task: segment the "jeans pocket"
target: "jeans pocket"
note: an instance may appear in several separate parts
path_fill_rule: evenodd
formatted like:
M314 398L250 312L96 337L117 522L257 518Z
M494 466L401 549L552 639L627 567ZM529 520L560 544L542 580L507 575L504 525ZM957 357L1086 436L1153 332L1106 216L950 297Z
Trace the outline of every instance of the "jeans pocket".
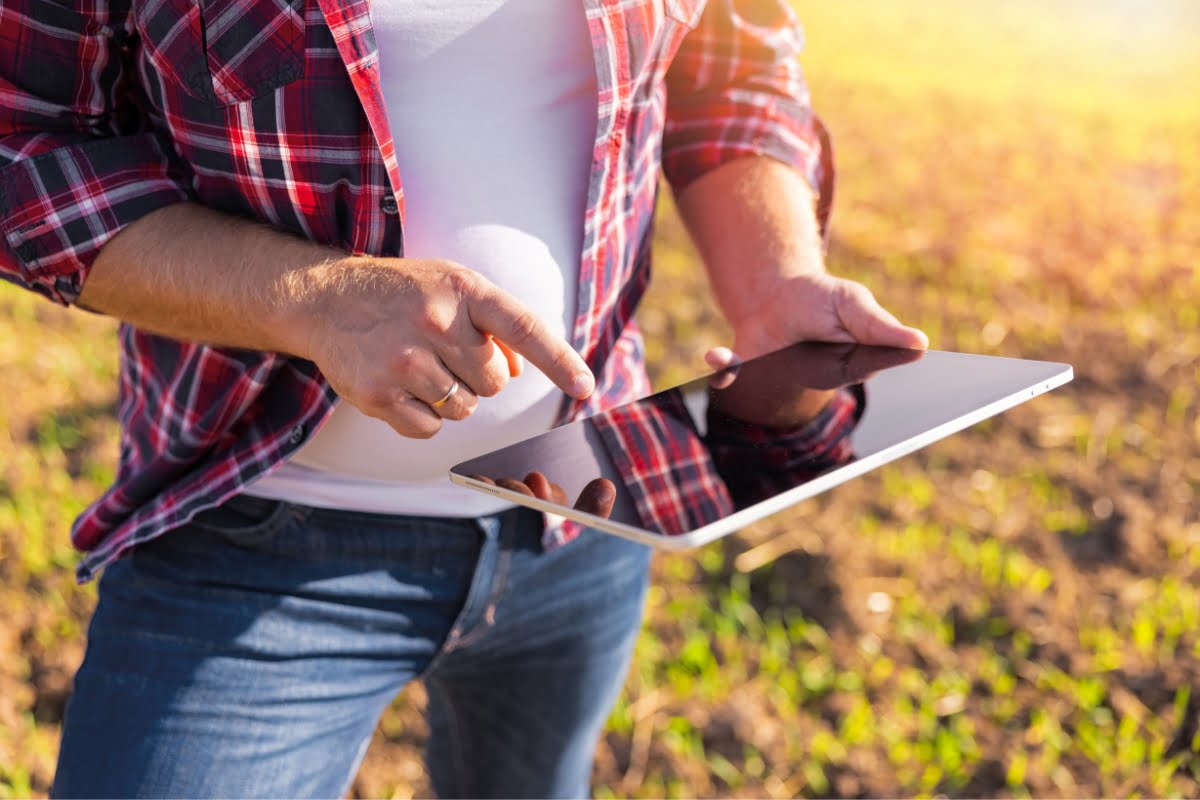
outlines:
M264 544L275 536L288 521L295 518L295 506L287 502L245 495L236 495L221 505L201 512L192 519L190 524L198 529L218 535L236 545L248 547Z

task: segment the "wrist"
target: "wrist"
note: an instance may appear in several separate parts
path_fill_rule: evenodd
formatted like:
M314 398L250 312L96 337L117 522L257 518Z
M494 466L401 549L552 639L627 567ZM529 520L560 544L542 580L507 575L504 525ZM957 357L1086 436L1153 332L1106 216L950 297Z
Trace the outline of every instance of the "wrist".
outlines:
M267 303L268 312L266 322L278 351L309 360L316 360L319 334L323 327L323 320L329 311L329 293L334 284L335 276L361 257L334 253L328 259L284 272L278 276L271 288L271 301Z
M793 343L804 335L810 326L804 324L805 318L818 314L822 305L821 300L828 292L828 285L834 278L822 270L797 270L788 273L780 271L769 280L763 280L734 295L722 298L722 309L734 335L734 350L744 357L755 354L762 354Z
M759 262L759 268L749 270L736 281L726 281L719 289L718 299L727 320L735 329L749 321L761 316L765 308L776 304L781 298L794 295L798 290L806 294L826 285L831 278L818 250L799 257L764 264Z

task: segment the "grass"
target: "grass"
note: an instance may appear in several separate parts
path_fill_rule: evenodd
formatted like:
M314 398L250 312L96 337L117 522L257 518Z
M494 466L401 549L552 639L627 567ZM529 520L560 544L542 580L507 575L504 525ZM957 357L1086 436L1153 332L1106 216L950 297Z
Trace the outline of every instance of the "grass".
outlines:
M1200 791L1200 596L1200 412L1200 311L1200 13L1186 2L1033 2L805 0L796 4L810 36L805 61L816 102L836 138L840 171L830 268L867 283L901 318L924 326L936 347L1072 362L1079 377L1060 390L693 554L660 557L634 666L598 753L597 792L602 797L723 796L1196 796ZM70 578L69 520L109 481L116 453L113 407L116 366L110 324L4 289L0 305L0 609L0 796L44 795L51 777L59 722L94 594ZM666 208L651 296L640 314L659 386L692 375L723 329L683 235ZM416 686L385 717L354 789L355 795L403 797L427 791L419 763L422 693Z

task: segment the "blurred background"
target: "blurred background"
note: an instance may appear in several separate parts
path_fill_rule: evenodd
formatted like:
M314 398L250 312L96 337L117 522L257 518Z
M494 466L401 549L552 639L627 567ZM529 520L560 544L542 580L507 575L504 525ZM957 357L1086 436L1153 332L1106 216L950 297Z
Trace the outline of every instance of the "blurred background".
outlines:
M1200 513L1200 4L1183 0L796 0L809 40L804 60L815 103L833 133L839 164L830 269L866 283L902 320L925 328L937 348L1071 362L1074 383L726 540L690 554L660 557L633 670L601 744L596 775L599 796L1197 796L1200 792ZM115 348L110 323L59 308L0 285L0 773L0 796L45 796L51 780L60 723L95 592L76 585L69 522L110 481L115 463ZM685 237L666 204L650 298L641 312L657 386L702 372L702 352L725 335ZM429 794L420 761L422 690L416 685L385 717L352 793L365 798Z

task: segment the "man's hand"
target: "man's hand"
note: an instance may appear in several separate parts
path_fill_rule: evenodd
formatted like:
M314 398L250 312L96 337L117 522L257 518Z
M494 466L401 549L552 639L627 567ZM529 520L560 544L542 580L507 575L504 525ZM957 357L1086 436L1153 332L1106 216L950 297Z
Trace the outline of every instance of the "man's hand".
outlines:
M443 261L353 256L190 203L181 203L151 213L126 228L103 247L84 286L79 304L162 336L223 346L285 353L313 360L340 394L367 414L383 419L404 436L426 438L436 434L444 419L464 419L475 409L479 397L494 396L520 369L522 355L569 395L581 399L593 392L595 380L580 356L514 297L463 266ZM458 388L444 404L438 403L458 381Z
M928 338L923 332L903 324L890 312L883 308L863 284L819 272L777 277L775 281L764 283L762 306L740 319L730 320L735 332L734 350L743 357L761 355L796 342L806 340L825 342L869 344L922 350L928 348Z
M918 360L925 354L920 349L864 346L856 344L809 343L794 344L743 364L737 364L731 350L715 347L708 355L709 364L721 371L711 379L710 407L755 425L778 428L788 428L807 423L820 413L837 389L866 381L880 371Z
M585 398L594 388L594 379L580 356L519 301L468 268L445 261L351 257L288 276L289 293L295 298L295 352L316 362L339 395L369 415L385 420L402 436L427 439L439 431L443 420L463 420L475 410L479 398L497 395L519 370L522 355L569 395ZM438 403L457 382L458 388L446 402Z
M504 488L526 496L533 497L561 506L568 506L569 500L564 489L557 484L553 483L542 473L533 470L522 480L511 478L501 478L494 480L485 476L476 474L468 476L486 484ZM615 485L607 478L597 477L585 485L573 506L576 510L606 519L611 517L616 498Z
M715 295L735 333L734 349L743 358L761 355L801 340L863 343L922 349L929 344L924 333L903 325L876 301L868 289L858 283L826 274L821 239L815 216L813 192L801 174L792 168L766 157L741 159L723 165L690 184L679 196L679 208L708 270ZM709 353L709 363L721 368L720 353Z

